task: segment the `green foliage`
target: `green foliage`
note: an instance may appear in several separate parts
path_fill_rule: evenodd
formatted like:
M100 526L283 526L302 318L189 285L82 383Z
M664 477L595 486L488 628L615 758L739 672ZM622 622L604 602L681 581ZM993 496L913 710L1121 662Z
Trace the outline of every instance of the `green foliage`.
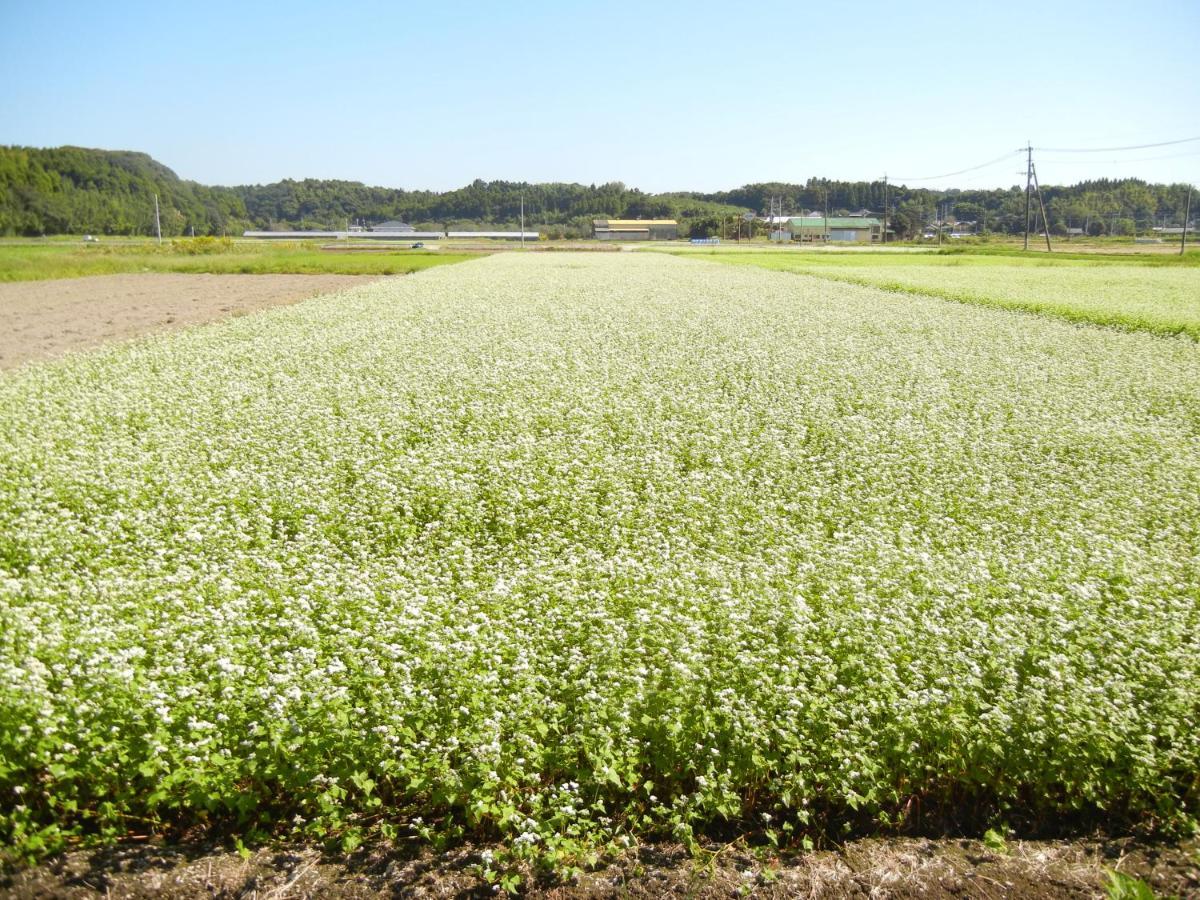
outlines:
M733 265L749 265L912 294L1009 309L1021 309L1068 320L1164 334L1183 334L1200 341L1200 268L1195 257L1109 258L1031 257L1011 254L821 253L783 252L740 253L719 251L705 254L703 258Z
M110 243L82 246L72 243L0 244L0 282L49 279L137 272L167 272L233 274L343 274L380 275L407 274L436 266L461 262L477 256L436 251L426 252L406 250L391 252L325 252L314 246L300 243L233 242L218 238L196 238L159 245L144 242L129 244Z
M1005 854L1009 851L1003 831L999 831L994 829L988 829L983 836L983 843L986 848L994 853Z
M687 218L729 209L723 204L684 194L649 195L618 182L600 185L538 184L478 180L458 190L443 193L372 187L356 182L308 179L230 188L204 186L180 180L175 173L143 154L68 147L52 149L0 147L0 235L82 234L143 235L154 234L154 194L159 195L163 236L235 234L248 229L305 230L342 229L352 220L375 222L397 218L428 226L469 230L516 226L523 196L528 227L552 226L556 236L590 238L592 216Z
M529 872L571 873L650 836L696 846L704 828L755 830L784 846L905 824L908 809L946 810L954 820L1033 828L1050 821L1166 829L1194 823L1200 751L1200 590L1195 553L1200 537L1200 359L1193 344L820 280L642 254L508 254L0 375L0 846L30 858L74 842L204 828L248 848L266 834L352 848L375 834L445 846L470 835L503 848L482 863L502 890L521 890Z
M561 183L535 184L477 180L457 190L440 192L373 187L357 182L309 179L234 187L208 187L181 179L145 154L66 147L47 149L0 146L0 235L82 234L149 235L154 231L154 193L159 194L163 235L236 235L247 229L305 230L340 229L353 219L374 222L397 218L428 227L470 230L516 226L523 196L527 226L561 237L590 237L592 217L679 218L683 236L720 234L719 217L767 211L770 197L782 197L789 212L828 208L835 214L866 208L880 212L886 203L883 182L837 182L812 178L805 185L777 183L755 184L724 192L648 194L619 182L596 185ZM1150 185L1133 178L1118 181L1096 180L1069 187L1043 186L1053 230L1087 226L1091 234L1144 233L1153 223L1182 221L1185 185ZM1024 191L1017 189L932 191L890 184L885 194L890 218L899 237L912 237L940 203L959 220L977 221L981 230L1016 234L1024 228Z
M187 255L204 255L233 252L235 248L234 241L228 237L219 238L210 236L203 236L199 237L179 239L170 241L170 252Z
M200 235L238 234L250 226L244 202L228 188L212 188L179 179L174 172L141 153L93 150L73 147L47 149L0 147L0 234L21 235L55 234L144 235L154 234L154 195L159 197L162 234L168 237L183 235L193 228Z
M1108 874L1108 879L1105 889L1108 900L1155 900L1155 894L1152 888L1145 882L1132 876L1111 869Z

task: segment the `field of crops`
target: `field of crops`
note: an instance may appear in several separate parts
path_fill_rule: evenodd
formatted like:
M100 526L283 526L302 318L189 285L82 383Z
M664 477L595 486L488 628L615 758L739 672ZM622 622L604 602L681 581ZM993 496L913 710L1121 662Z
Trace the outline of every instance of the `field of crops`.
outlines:
M559 870L653 834L683 839L721 822L796 846L845 831L944 822L948 828L1187 827L1197 816L1200 761L1200 354L1193 339L1076 326L1056 319L659 254L504 254L375 284L348 293L0 375L0 841L34 856L70 837L210 827L248 839L279 833L355 844L368 836L497 839L511 859L534 858Z
M78 241L15 240L0 243L0 282L31 281L99 275L153 272L235 274L313 274L378 275L407 274L440 265L463 261L471 255L438 251L414 251L406 247L385 253L374 247L371 252L326 252L318 242L255 242L208 238L181 239L158 244L152 241L119 241L85 244Z
M938 255L930 253L875 253L753 252L719 251L705 257L721 262L756 266L817 276L822 278L1009 309L1022 309L1073 321L1167 334L1185 334L1200 341L1200 269L1194 257L1158 256L1129 259L1094 257L1090 259L991 255Z

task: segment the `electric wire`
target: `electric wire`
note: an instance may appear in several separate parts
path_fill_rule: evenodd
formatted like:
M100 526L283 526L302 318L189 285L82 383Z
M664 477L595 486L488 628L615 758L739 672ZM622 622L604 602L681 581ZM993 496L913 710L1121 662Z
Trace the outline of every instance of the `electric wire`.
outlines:
M959 170L936 175L920 176L892 176L888 179L898 185L902 183L931 181L971 173L997 165L1027 151L1025 147L1014 151L1010 151L984 163ZM1035 147L1029 148L1040 152L1073 153L1118 152L1176 145L1200 141L1200 136L1176 140L1118 147L1092 148L1055 148ZM1085 160L1043 157L1038 161L1048 163L1087 164L1115 164L1162 160L1200 155L1200 151L1191 151L1184 153L1145 157L1104 160Z
M1010 151L983 164L952 172L935 175L917 177L899 176L892 176L891 180L896 182L927 181L964 174L986 168L998 164L1011 158L1015 153L1025 151Z
M1039 161L1053 163L1064 163L1072 165L1103 164L1117 164L1180 158L1200 155L1200 150L1183 153L1162 155L1149 157L1114 159L1106 159L1102 160L1090 159L1083 160L1048 157L1041 157Z
M1200 136L1182 139L1153 143L1115 147L1087 148L1063 148L1033 147L1032 149L1042 152L1075 153L1116 152L1160 147L1200 141Z

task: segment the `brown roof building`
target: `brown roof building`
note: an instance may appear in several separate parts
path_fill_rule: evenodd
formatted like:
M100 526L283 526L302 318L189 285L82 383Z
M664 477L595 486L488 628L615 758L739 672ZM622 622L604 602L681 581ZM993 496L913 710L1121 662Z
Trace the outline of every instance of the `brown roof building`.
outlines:
M674 240L678 238L678 222L673 219L593 219L593 236L599 240L637 241L642 240Z

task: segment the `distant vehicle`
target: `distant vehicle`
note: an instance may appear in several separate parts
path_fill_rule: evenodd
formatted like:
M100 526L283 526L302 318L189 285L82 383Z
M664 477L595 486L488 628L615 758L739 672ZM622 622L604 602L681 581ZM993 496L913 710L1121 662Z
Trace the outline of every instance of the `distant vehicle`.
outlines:
M416 242L411 245L410 249L423 249L424 247L423 242Z
M99 238L89 234L83 236L83 242L99 242Z

